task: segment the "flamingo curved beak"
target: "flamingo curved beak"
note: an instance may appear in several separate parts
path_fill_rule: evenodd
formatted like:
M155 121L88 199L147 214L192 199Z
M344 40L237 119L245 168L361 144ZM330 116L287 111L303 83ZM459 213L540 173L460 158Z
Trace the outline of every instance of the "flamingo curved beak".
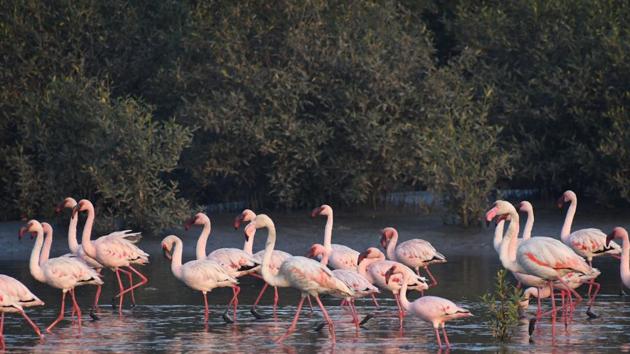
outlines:
M564 206L565 201L564 200L564 196L562 196L557 200L556 204L559 209L562 209Z
M192 217L188 219L187 219L184 224L184 228L187 232L189 230L194 223L196 218Z
M245 227L244 232L246 238L250 238L254 236L256 231L256 226L255 221L252 221Z
M388 284L391 277L396 271L396 267L395 265L388 269L388 270L385 274L385 278L386 284Z
M359 265L366 257L367 259L368 254L365 250L364 252L361 252L358 257L357 261L357 265Z
M313 258L315 255L315 248L313 245L305 255L305 257L309 258Z
M321 207L316 207L318 208L314 208L311 212L311 217L314 218L316 217L321 213L322 209Z
M77 205L75 205L72 209L72 217L74 218L80 210L80 207L78 203Z
M18 232L18 238L21 240L26 232L27 232L27 230L26 226L24 226L20 228Z
M240 227L241 223L243 220L243 216L242 214L238 214L240 215L236 216L233 222L233 226L235 230L238 230Z
M162 244L162 249L164 257L169 260L172 260L172 255L166 244Z
M611 233L607 235L606 240L606 244L605 242L606 247L609 247L610 242L615 238L614 232L611 232Z
M486 226L488 226L490 223L496 216L498 212L498 208L495 206L486 212L485 217L486 222Z

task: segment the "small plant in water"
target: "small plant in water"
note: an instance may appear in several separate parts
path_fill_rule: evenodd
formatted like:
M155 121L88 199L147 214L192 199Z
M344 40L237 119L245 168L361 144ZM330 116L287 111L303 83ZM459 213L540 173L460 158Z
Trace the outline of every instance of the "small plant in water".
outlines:
M488 309L487 313L490 317L489 324L494 338L502 342L507 342L510 338L514 329L517 325L519 320L519 302L522 296L522 291L508 282L506 278L507 271L502 269L497 272L495 280L495 287L493 293L487 293L481 297L481 301L485 304Z

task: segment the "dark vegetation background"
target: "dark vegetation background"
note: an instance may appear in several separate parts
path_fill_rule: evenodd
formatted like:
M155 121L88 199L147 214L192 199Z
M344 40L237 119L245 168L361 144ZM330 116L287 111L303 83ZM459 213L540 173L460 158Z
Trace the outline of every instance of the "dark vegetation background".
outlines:
M443 199L447 212L463 225L475 224L495 188L533 188L554 194L568 188L607 206L630 203L630 40L630 1L555 0L473 1L141 1L20 1L0 0L0 206L2 219L52 215L54 206L66 196L88 197L96 204L101 223L119 222L153 231L179 223L195 205L242 200L258 208L303 208L326 202L336 205L375 205L391 191L428 190Z

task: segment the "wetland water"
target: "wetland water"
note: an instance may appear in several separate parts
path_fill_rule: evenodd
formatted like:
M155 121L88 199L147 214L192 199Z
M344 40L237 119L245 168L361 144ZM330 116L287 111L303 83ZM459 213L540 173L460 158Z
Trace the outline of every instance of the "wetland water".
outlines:
M322 318L318 310L311 314L306 306L294 335L290 336L283 345L271 344L270 338L279 336L289 327L299 295L295 290L280 290L280 310L276 319L255 320L248 310L263 282L250 277L240 279L242 289L237 324L225 324L220 316L231 295L228 289L215 290L207 296L212 306L210 323L204 326L201 294L188 289L171 275L168 262L160 256L159 239L146 236L139 245L152 255L151 264L141 269L150 279L149 284L136 292L137 306L133 308L126 307L121 318L108 304L114 290L112 272L106 272L99 322L90 320L87 311L94 293L94 288L84 287L77 290L78 300L85 313L81 334L68 316L41 342L19 316L9 315L5 317L6 352L89 352L96 351L129 352L153 351L184 352L194 351L237 352L346 352L353 353L376 352L438 352L431 326L411 316L406 316L404 332L399 332L395 303L388 292L379 297L381 308L376 310L369 300L359 300L358 312L362 315L373 312L376 316L357 332L335 298L323 299L336 323L337 345L330 346L327 330L315 331ZM378 245L378 230L385 226L397 226L402 240L417 237L426 238L448 257L449 263L431 267L440 284L426 293L446 297L471 310L476 317L448 323L447 327L453 352L630 352L630 297L620 296L618 263L611 259L596 260L594 265L602 270L602 292L593 310L601 317L589 321L582 306L576 310L573 322L565 332L563 325L556 325L556 336L551 336L551 327L548 319L543 320L531 341L528 335L527 320L523 320L510 344L497 346L489 332L479 296L492 288L494 275L501 265L492 248L492 229L475 229L469 230L446 226L437 217L421 217L391 212L373 215L336 214L333 242L346 244L357 249ZM59 308L60 292L33 280L28 271L28 258L33 243L28 238L18 242L16 235L20 223L4 223L0 230L0 240L5 247L0 252L0 272L18 278L47 303L45 307L26 310L39 327L46 327L56 316ZM279 233L277 247L297 255L303 255L311 244L322 240L324 220L313 220L297 213L275 217ZM229 228L232 215L220 215L213 218L213 234L210 239L208 250L218 247L241 247L243 239L240 233ZM586 223L577 221L575 228L598 226L606 232L616 225L628 226L628 215L590 214ZM561 226L563 216L556 210L538 214L533 234L556 235ZM191 259L198 229L185 233L177 230L185 245L184 261ZM65 230L57 227L53 255L63 254L67 246ZM271 313L272 292L268 290L259 307L261 312ZM258 232L255 249L264 245L264 232ZM533 316L535 308L532 302L527 317Z

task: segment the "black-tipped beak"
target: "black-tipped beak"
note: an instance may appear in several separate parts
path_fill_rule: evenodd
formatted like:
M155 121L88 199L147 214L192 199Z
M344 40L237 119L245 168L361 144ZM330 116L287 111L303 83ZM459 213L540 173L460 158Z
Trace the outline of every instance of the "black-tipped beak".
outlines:
M606 240L606 247L609 247L610 242L614 239L614 233L611 233L607 235Z
M73 207L72 212L72 217L74 218L80 210L79 210L80 208L78 203L77 205Z

